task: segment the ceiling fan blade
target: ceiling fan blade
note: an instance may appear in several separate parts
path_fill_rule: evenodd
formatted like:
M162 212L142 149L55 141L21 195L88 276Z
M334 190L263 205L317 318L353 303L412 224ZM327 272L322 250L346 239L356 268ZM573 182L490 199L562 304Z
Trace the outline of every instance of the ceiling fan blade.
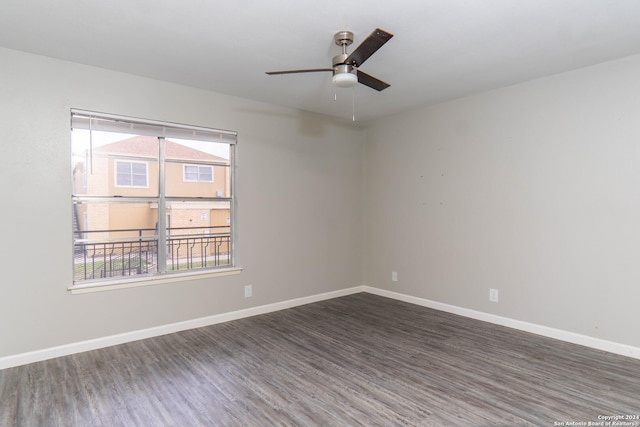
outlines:
M394 35L379 28L377 28L349 55L345 61L346 64L354 65L358 67L363 63L390 39Z
M359 70L357 70L357 74L358 82L378 91L382 91L391 85Z
M292 70L274 71L266 72L266 74L271 75L293 74L298 73L322 72L327 71L331 71L332 73L333 69L331 68L317 68L315 69L308 69Z

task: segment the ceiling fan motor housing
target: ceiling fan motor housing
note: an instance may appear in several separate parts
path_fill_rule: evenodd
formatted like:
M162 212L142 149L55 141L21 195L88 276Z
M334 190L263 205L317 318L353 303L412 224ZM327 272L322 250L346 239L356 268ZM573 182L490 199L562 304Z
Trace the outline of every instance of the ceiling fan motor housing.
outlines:
M341 46L345 46L345 47L353 43L353 32L349 31L340 31L335 34L334 39L336 45Z
M348 57L348 54L344 53L345 54L339 54L333 57L332 62L333 66L336 67L337 65L346 64L345 60L346 61Z
M347 64L346 61L349 56L346 51L347 46L353 43L353 33L350 31L340 31L335 34L334 38L335 44L342 47L342 53L334 56L332 60L333 68L333 76L349 73L356 75L356 71L352 64ZM345 86L351 86L353 85L351 77L345 76L344 83ZM344 80L336 80L334 77L334 83L340 86L339 82Z
M355 67L349 64L347 64L343 62L336 62L336 57L334 57L333 68L334 75L338 74L347 73L354 73L355 75ZM341 56L343 55L338 55Z

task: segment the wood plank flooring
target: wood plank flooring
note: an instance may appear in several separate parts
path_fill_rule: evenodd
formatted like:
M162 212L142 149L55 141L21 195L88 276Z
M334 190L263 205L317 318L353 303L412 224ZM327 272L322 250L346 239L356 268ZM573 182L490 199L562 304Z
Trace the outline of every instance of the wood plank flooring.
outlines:
M629 415L628 425L640 425L640 389L640 361L546 338L397 301L362 293L273 313L55 359L0 371L0 426L404 426L549 426L604 421L598 416Z

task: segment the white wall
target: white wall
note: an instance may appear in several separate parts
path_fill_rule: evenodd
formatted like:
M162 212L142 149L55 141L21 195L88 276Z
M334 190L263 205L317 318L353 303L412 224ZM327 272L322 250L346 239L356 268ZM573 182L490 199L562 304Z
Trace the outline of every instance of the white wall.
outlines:
M408 295L639 347L638 316L640 309L640 74L640 56L636 56L473 96L389 118L369 128L365 150L365 284ZM499 288L500 303L489 303L489 288ZM391 282L391 270L398 271L398 283Z
M97 338L362 285L362 194L363 131L324 117L162 82L3 49L0 49L0 195L2 202L0 213L2 278L0 282L0 357ZM71 296L67 289L72 279L72 246L69 108L76 108L233 130L238 131L239 246L240 264L245 269L241 275ZM243 298L243 285L253 284L253 298Z

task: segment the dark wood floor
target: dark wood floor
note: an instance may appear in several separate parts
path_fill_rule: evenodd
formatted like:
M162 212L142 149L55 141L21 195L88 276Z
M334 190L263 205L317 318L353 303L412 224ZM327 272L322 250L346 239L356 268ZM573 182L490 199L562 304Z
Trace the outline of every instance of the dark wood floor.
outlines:
M590 349L369 294L358 294L264 315L69 356L0 371L0 426L311 426L400 425L423 426L512 426L529 425L552 426L557 422L599 422L599 416L640 415L640 361Z

